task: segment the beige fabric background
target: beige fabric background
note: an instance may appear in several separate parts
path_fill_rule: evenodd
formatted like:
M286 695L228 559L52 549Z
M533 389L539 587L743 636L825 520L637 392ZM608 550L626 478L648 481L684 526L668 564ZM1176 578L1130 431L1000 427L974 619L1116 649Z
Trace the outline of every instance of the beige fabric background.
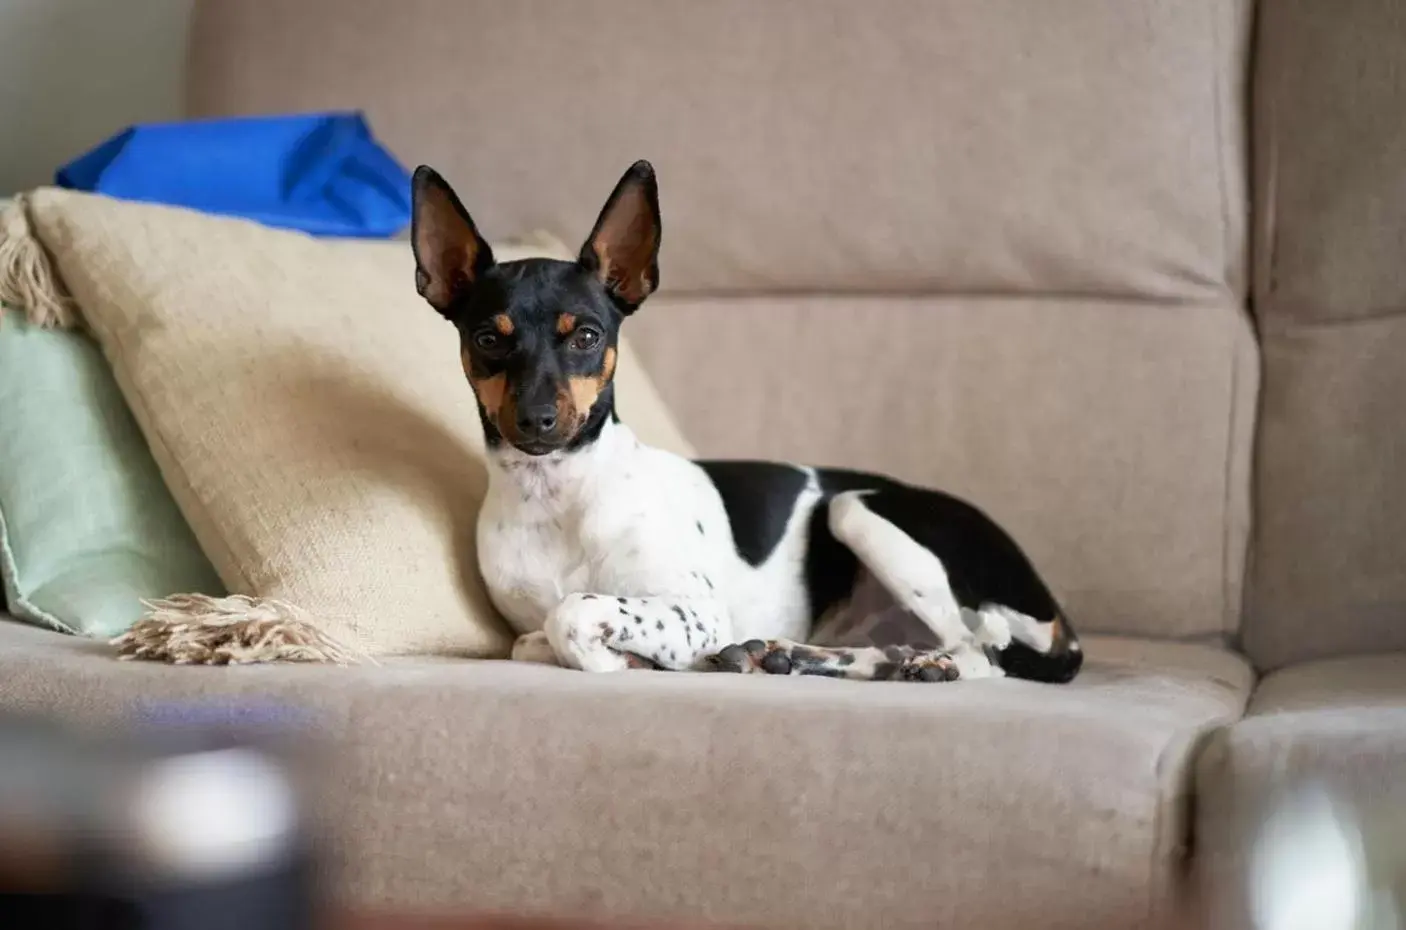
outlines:
M374 653L427 652L473 655L503 654L511 642L480 584L474 545L474 522L486 485L482 434L472 393L461 371L457 334L414 291L413 257L405 243L332 242L193 212L46 189L33 195L33 223L103 348L177 503L230 592L285 599L322 619L332 632ZM617 377L627 419L648 440L684 453L689 450L624 345Z
M1335 654L1406 649L1406 182L1406 67L1406 6L1396 0L1283 0L1262 5L1256 91L1257 215L1255 298L1264 346L1264 396L1257 462L1256 529L1245 638L1251 656L1262 669Z

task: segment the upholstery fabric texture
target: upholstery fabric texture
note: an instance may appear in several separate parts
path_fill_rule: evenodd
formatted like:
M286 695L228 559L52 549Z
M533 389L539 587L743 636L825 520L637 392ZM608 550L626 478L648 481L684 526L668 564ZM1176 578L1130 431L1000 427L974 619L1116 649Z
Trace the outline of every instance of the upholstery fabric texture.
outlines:
M474 522L486 485L482 432L475 400L460 368L458 335L415 292L413 259L406 244L319 240L249 222L44 188L33 195L32 221L102 348L173 495L229 592L288 601L320 620L326 630L371 654L426 652L484 656L505 654L509 633L489 604L476 567ZM646 441L684 452L689 450L625 345L621 347L618 380L622 415ZM503 260L544 250L499 246Z
M986 0L767 0L611 0L593 4L342 0L206 0L196 10L188 101L192 114L211 115L365 107L379 136L405 164L432 163L456 186L485 233L520 228L585 231L617 176L638 157L650 158L660 174L667 248L662 287L687 291L921 291L1030 292L1205 300L1243 291L1246 224L1244 103L1250 3L1245 0ZM382 57L384 48L414 49L386 68L346 66ZM318 55L307 54L310 34L318 35Z

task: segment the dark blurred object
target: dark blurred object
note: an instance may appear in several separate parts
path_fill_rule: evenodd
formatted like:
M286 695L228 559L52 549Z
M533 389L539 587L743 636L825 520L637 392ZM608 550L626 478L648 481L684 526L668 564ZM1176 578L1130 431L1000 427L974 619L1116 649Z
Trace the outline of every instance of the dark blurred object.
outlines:
M164 708L132 730L100 735L62 729L39 719L0 718L0 926L10 930L225 930L302 930L314 922L314 855L297 789L298 755L281 722L263 713L230 716L228 709Z
M409 174L373 136L365 119L359 113L326 113L225 119L140 125L126 129L56 171L57 185L126 199L182 206L211 213L248 218L270 226L300 230L314 235L368 238L391 238L410 223Z

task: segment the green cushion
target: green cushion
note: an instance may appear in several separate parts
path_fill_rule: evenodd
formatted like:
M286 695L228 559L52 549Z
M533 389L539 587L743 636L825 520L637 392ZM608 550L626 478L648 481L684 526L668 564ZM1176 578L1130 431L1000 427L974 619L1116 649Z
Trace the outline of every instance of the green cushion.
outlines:
M0 568L8 610L15 617L63 631L106 638L123 632L142 614L141 600L188 592L222 595L224 590L176 506L98 348L87 336L73 331L41 330L28 324L18 310L0 313Z

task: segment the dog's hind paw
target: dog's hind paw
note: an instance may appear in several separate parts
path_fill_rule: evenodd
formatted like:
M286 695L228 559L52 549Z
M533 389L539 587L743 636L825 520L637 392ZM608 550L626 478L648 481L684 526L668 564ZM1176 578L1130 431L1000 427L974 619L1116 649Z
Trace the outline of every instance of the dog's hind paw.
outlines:
M904 646L876 647L820 647L780 640L752 640L739 644L730 645L705 659L701 667L707 671L748 674L803 675L870 681L890 680L924 682L947 682L963 678L958 659L950 652Z
M780 641L766 641L753 639L741 644L731 644L714 654L707 656L703 662L703 670L708 671L747 674L763 674L786 675L792 673L792 664L788 654L791 644Z
M939 651L916 652L897 663L897 671L895 677L908 681L927 682L943 682L959 680L962 676L955 659L950 653Z

